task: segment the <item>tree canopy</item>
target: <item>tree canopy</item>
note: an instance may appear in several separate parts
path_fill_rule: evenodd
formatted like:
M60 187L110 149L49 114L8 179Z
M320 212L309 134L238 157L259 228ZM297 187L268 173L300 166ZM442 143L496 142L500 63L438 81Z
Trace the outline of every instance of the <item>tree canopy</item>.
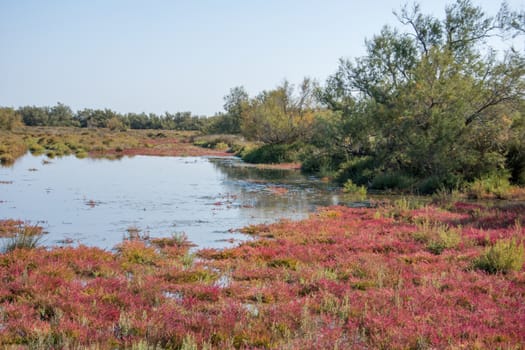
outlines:
M525 63L523 54L511 47L504 52L498 52L488 44L496 38L501 42L517 34L514 24L517 17L504 6L497 16L488 16L468 0L458 0L446 7L444 19L423 14L417 4L403 7L396 15L406 31L385 26L378 35L366 41L366 55L354 60L341 59L337 72L328 79L326 86L320 97L327 108L342 113L344 127L335 130L344 133L349 143L341 152L359 150L373 159L374 173L400 173L425 179L433 179L436 184L472 179L505 169L508 141L515 130L515 120L521 118L519 109L525 89L524 81ZM370 182L374 178L364 178Z

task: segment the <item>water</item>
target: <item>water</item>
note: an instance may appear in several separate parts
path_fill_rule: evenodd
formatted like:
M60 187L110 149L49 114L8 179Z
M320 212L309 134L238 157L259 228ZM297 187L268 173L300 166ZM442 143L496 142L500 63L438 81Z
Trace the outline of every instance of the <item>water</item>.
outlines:
M223 247L247 238L235 230L251 224L275 222L281 218L296 219L304 218L317 207L336 203L340 200L332 190L318 181L303 176L296 171L264 170L248 167L235 158L215 158L193 157L188 158L141 156L123 158L119 160L63 158L54 159L47 163L47 158L27 155L16 162L13 166L0 168L0 219L18 219L41 225L47 232L43 241L46 246L61 245L65 242L110 248L121 242L128 229L136 228L152 237L164 237L183 232L199 247Z

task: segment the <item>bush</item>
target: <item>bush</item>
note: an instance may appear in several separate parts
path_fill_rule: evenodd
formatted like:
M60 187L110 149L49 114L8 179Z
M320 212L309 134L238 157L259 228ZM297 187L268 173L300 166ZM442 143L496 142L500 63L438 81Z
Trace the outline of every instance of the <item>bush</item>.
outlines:
M306 173L316 173L322 176L325 175L333 175L338 170L339 166L344 160L341 154L336 154L324 151L315 147L310 145L308 149L303 150L301 160L301 170ZM340 182L343 183L344 181Z
M375 163L372 157L359 157L343 163L340 166L339 170L336 175L336 181L342 184L351 179L353 183L360 185L367 185L372 179L376 171L375 167Z
M295 162L299 160L301 148L304 146L298 143L293 144L267 144L260 147L252 150L244 154L241 158L246 162L251 163L274 164L278 163Z
M431 176L424 179L418 183L417 188L418 192L422 194L433 194L444 189L443 182L439 177L435 176Z
M461 241L461 237L457 229L451 228L446 225L441 225L436 227L437 235L435 238L430 240L426 247L428 251L433 254L438 255L442 253L446 249L456 248Z
M366 199L367 191L366 187L364 186L360 186L353 183L352 180L347 180L343 187L343 192L346 193L356 196L359 200L363 200Z
M524 262L524 250L523 243L518 241L514 238L512 239L506 239L497 241L494 245L486 249L484 253L476 260L474 264L476 268L483 270L489 273L496 273L500 272L505 273L512 271L512 270L517 271L521 270Z
M115 116L106 121L106 127L110 129L112 131L125 131L126 129L126 127L121 119Z
M397 173L385 173L375 176L373 179L370 187L374 189L381 190L393 189L400 190L405 190L411 188L414 183L414 179L411 178L403 174Z
M488 176L476 180L468 186L468 194L470 198L477 199L490 198L494 197L499 199L503 199L508 198L510 193L511 187L509 180L509 175L505 173L501 173L497 174L492 174Z
M7 130L12 130L15 128L22 126L22 120L20 115L16 111L11 108L5 107L0 107L0 129Z

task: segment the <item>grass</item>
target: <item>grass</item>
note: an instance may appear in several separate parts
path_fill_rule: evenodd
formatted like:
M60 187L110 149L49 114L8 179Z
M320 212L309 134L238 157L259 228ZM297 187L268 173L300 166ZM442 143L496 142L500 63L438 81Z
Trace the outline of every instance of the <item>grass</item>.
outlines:
M37 247L39 243L41 236L36 236L23 234L19 234L9 239L5 245L3 249L4 252L8 252L12 251L16 249L32 249Z
M470 198L477 199L489 199L493 198L502 199L508 199L511 195L512 187L509 181L509 175L505 174L493 174L476 180L469 185L467 190L467 194Z
M43 229L39 226L35 225L31 225L28 223L22 223L21 221L11 220L1 220L0 225L0 237L7 237L1 252L7 253L17 249L33 249L37 247L42 237Z
M112 252L86 246L53 248L15 249L0 255L0 346L13 348L174 349L265 349L372 348L376 349L457 348L520 348L525 341L523 298L525 291L525 272L523 268L524 205L488 208L466 203L456 203L445 210L432 205L413 205L400 199L398 208L392 205L356 209L341 207L323 208L303 221L282 221L276 224L251 226L249 232L257 238L228 249L203 249L193 252L185 234L164 238L151 238L140 234L124 241Z
M343 187L343 192L352 196L359 200L365 200L367 195L367 190L365 186L361 186L354 184L350 179L345 182L345 183Z

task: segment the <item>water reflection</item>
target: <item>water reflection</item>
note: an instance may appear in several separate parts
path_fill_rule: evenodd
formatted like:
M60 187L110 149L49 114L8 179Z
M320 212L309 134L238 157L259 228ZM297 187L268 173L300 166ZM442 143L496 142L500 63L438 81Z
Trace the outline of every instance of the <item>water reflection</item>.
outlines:
M340 200L336 192L327 185L294 171L255 168L246 166L236 158L186 158L139 156L117 160L97 159L79 159L72 157L64 157L47 162L45 158L28 155L16 162L13 166L0 168L0 218L20 219L42 224L49 233L45 238L45 244L50 245L72 242L109 248L119 243L129 227L137 228L155 237L168 236L175 232L185 232L192 241L201 247L222 247L245 237L234 230L250 224L273 222L281 218L299 219L305 217L318 206L335 204Z

